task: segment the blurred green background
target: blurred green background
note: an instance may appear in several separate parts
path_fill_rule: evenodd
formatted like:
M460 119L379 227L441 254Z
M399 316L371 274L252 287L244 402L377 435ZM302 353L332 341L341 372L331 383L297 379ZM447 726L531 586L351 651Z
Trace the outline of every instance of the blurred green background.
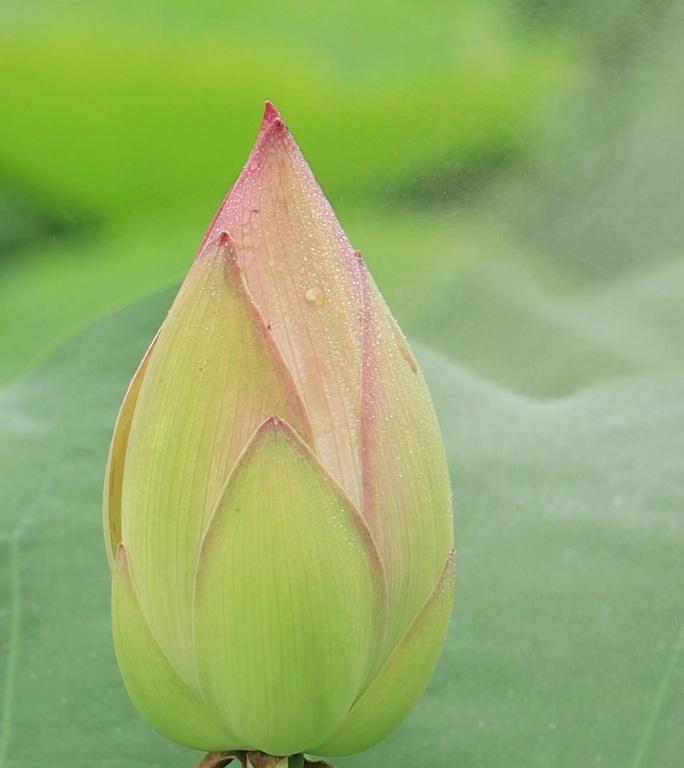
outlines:
M107 602L108 583L97 514L107 441L127 381L171 300L172 291L128 306L181 280L217 207L241 169L256 136L265 98L275 102L416 350L433 392L453 473L459 566L457 610L445 654L429 692L406 726L372 753L339 761L341 766L448 768L677 768L684 763L684 558L684 214L684 6L674 0L387 0L383 2L180 2L3 0L0 4L0 386L0 425L0 767L33 766L40 738L49 750L40 758L59 768L101 764L114 768L192 764L194 756L163 743L141 722L126 700L113 660ZM20 378L52 349L58 350L31 377Z
M0 9L0 382L14 379L48 346L89 319L182 277L212 216L245 161L267 97L280 108L356 247L362 250L396 315L410 334L440 348L457 348L462 361L487 376L534 394L562 393L598 376L639 368L661 353L662 341L641 351L605 348L613 330L596 289L677 258L683 232L678 189L684 162L681 132L674 129L684 110L681 97L681 11L676 3L639 0L603 4L541 0L431 0L427 2L248 2L52 2L5 0ZM629 285L615 285L614 301L629 323ZM473 282L497 297L473 307ZM562 343L548 341L547 324L556 326Z

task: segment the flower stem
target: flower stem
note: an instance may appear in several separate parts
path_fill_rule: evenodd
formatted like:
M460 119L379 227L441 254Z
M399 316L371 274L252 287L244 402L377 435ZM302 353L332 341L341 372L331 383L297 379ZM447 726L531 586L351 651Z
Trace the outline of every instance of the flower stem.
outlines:
M289 756L276 756L268 755L262 752L254 752L237 751L233 752L212 752L207 754L196 768L223 768L237 764L245 768L335 768L329 764L317 761L313 762L306 759L302 753Z

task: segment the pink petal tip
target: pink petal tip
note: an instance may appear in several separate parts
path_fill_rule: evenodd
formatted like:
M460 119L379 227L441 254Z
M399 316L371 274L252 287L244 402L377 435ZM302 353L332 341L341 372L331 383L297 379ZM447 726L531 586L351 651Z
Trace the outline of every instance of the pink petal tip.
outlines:
M266 101L265 110L260 131L260 135L263 135L267 129L271 128L283 130L287 130L284 122L278 110L271 101Z

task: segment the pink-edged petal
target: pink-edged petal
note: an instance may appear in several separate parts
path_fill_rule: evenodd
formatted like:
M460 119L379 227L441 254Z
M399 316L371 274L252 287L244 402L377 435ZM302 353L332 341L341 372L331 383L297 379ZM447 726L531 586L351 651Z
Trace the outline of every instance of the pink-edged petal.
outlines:
M432 588L453 542L451 499L448 469L441 435L427 386L407 343L359 256L359 264L364 296L361 443L363 475L363 515L372 531L384 563L388 580L390 615L387 639L387 651L391 649L405 631Z
M191 618L194 575L201 537L232 466L258 425L274 413L288 419L306 442L311 442L310 426L296 386L242 280L235 248L227 234L214 241L194 264L161 329L140 388L130 430L121 503L122 537L136 565L136 575L142 607L167 655L189 683L195 678Z
M359 278L352 248L302 154L275 108L269 103L257 141L244 170L216 216L208 237L226 228L234 236L248 288L266 320L304 398L312 424L317 456L357 504L360 500L359 421L361 330L361 308Z

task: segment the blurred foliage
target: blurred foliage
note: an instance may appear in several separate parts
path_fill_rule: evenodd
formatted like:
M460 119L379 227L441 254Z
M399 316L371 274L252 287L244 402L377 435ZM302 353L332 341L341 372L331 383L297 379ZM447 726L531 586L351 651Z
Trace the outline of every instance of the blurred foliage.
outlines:
M517 173L512 185L501 191L500 203L507 208L506 217L522 233L557 261L569 266L588 281L615 278L625 271L681 257L684 227L681 209L681 180L684 176L684 140L678 126L684 119L684 101L682 97L682 41L684 37L684 7L674 2L629 1L619 13L613 4L591 6L588 17L596 22L591 31L596 59L593 75L576 94L567 112L545 134L532 167Z
M48 193L56 204L108 218L198 206L211 208L240 169L265 97L279 105L329 194L336 197L391 184L406 184L418 173L429 174L444 163L520 151L532 137L549 105L577 79L577 58L563 37L523 34L498 0L449 2L368 4L360 0L338 4L300 1L279 5L263 0L247 3L92 3L6 2L0 12L0 99L5 117L0 125L0 165Z
M444 349L455 343L474 370L533 395L565 393L596 377L639 369L638 354L607 352L596 338L587 349L581 309L591 285L679 257L683 226L677 192L684 169L684 142L671 125L681 113L679 44L684 28L681 11L674 2L633 0L618 5L520 0L433 0L426 5L399 0L369 7L357 0L335 6L306 0L275 7L263 0L247 4L164 2L75 3L9 0L0 7L0 345L0 382L18 374L44 349L82 322L182 276L213 212L248 155L265 96L277 101L352 239L364 253L392 307L409 332ZM501 300L482 318L471 304L473 285L483 285ZM530 356L543 355L555 376L530 381ZM561 346L545 347L539 331L549 321L563 329ZM556 362L577 357L572 371Z
M418 254L430 249L434 291L460 271L460 264L487 255L488 231L447 217L405 220L405 206L469 198L481 190L483 174L495 179L512 160L527 153L549 110L557 107L583 78L584 62L573 36L532 30L500 0L440 2L419 6L406 0L371 7L359 0L338 6L304 1L279 6L263 1L246 4L165 2L147 3L8 2L0 5L0 200L0 303L0 381L25 368L40 350L83 320L182 275L211 216L247 157L266 97L276 100L354 241L377 266L376 275L401 317L403 298L395 304L391 285L407 284L401 273L427 275Z
M682 235L677 189L684 167L684 143L670 125L681 111L678 44L684 25L675 3L632 0L618 5L517 0L433 0L426 5L399 0L369 7L358 0L336 6L304 0L278 7L264 1L230 5L213 2L89 3L8 0L0 6L0 345L0 382L18 374L43 349L81 322L182 276L211 216L247 156L266 96L278 103L355 244L363 251L397 315L413 333L432 342L429 329L459 325L453 338L472 351L468 362L484 374L498 376L497 357L514 355L521 374L505 383L533 392L570 391L598 371L621 371L624 364L596 348L585 368L551 386L524 382L527 359L535 348L534 310L507 342L481 343L487 325L461 311L466 267L489 261L506 263L540 291L567 292L677 254ZM572 356L574 330L568 331L566 357Z

